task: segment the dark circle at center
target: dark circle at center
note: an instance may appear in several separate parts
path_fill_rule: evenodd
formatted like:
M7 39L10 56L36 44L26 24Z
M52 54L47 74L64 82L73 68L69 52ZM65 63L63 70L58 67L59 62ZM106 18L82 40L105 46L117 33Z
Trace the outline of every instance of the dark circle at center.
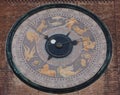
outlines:
M53 35L47 39L45 46L46 52L51 56L57 58L62 58L67 56L71 53L73 48L73 44L71 43L72 41L69 37L63 34L57 34Z

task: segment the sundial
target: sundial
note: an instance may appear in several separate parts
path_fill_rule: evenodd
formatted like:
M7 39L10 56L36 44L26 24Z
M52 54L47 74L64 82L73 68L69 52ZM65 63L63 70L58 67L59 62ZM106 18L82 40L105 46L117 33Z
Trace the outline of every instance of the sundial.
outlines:
M18 20L11 29L8 35L6 46L6 54L8 62L13 71L17 76L17 77L30 86L39 90L52 93L66 93L71 92L85 88L99 78L106 68L110 62L111 57L112 53L112 47L111 38L108 30L98 17L89 11L83 8L74 5L64 4L49 4L51 5L46 5L38 7L34 9L27 13Z

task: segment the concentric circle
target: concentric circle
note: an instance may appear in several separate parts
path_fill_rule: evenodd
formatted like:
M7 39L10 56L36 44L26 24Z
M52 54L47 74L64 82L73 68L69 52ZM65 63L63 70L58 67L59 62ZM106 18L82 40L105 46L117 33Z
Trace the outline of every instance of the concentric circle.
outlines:
M51 4L35 8L20 18L12 28L8 35L6 46L6 52L7 60L10 66L16 75L24 82L30 86L39 90L52 93L66 93L76 91L88 86L89 85L99 78L106 68L110 62L111 57L112 53L112 44L110 35L108 30L105 26L99 19L99 18L92 13L85 9L74 5L64 4Z
M48 40L46 42L45 47L48 54L52 57L58 58L62 58L68 56L72 51L73 47L72 40L68 37L66 35L60 34L56 34L48 38Z

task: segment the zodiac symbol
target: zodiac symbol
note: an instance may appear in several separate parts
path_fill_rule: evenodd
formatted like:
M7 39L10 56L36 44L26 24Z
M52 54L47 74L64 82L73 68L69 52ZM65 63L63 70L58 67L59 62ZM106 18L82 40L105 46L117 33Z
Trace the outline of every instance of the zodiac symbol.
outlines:
M47 26L45 20L42 20L40 25L38 26L37 30L38 32L42 32L44 28L48 27Z
M84 67L86 67L86 60L85 59L81 59L81 65Z
M31 48L33 49L31 51L30 48L25 45L24 48L25 52L24 53L25 59L28 61L30 61L31 57L32 59L35 53L35 47Z
M91 55L89 53L87 53L82 56L85 56L83 57L87 59L91 58Z
M60 75L64 77L68 77L76 74L79 72L80 72L80 70L74 71L72 70L74 69L73 66L74 65L63 68L61 65L57 70L60 74Z
M57 26L62 25L62 23L57 21L57 22L50 23L49 21L49 25L50 24L53 26Z
M38 35L36 33L32 32L27 32L26 34L26 38L31 42L39 40L38 39Z
M66 27L68 27L68 29L71 29L74 24L77 23L78 23L76 19L74 18L72 18L68 20L66 24Z
M56 76L56 72L54 70L50 70L49 67L48 63L47 65L46 63L41 70L40 68L40 73L46 75L55 77L53 76Z
M82 37L84 49L86 51L90 50L88 49L93 49L95 47L96 43L91 41L89 37Z
M38 65L39 63L39 61L35 60L33 63L33 65Z
M79 34L80 35L81 35L88 30L86 29L82 29L77 26L75 26L74 25L73 30Z
M59 20L63 18L64 17L58 16L52 17L53 20Z

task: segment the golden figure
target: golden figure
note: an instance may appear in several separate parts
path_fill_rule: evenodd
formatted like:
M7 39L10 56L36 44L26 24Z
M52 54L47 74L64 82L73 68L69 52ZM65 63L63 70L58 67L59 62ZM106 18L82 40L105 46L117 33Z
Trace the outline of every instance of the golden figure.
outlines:
M87 59L91 58L91 55L89 53L85 53L87 54L84 54L84 57Z
M72 18L68 20L66 24L66 27L70 29L71 29L74 24L77 23L78 23L76 19L74 18Z
M93 49L95 47L96 43L91 41L89 37L82 37L84 49L86 51L90 49Z
M26 33L26 37L30 42L37 41L38 40L38 36L37 33L33 32L28 32Z
M35 60L33 63L33 65L38 65L39 63L39 61Z
M61 23L60 19L64 18L60 16L56 16L51 18L56 21L53 22L49 22L49 24L53 26L57 26L62 25L62 21Z
M62 23L57 21L49 24L53 25L51 26L57 26L62 25Z
M77 26L75 26L74 25L73 30L79 34L80 35L81 35L88 30L86 29L82 29Z
M85 59L81 59L81 65L84 67L86 67L86 60Z
M73 70L73 66L74 65L63 68L61 65L57 70L60 74L60 75L64 77L68 77L76 74L80 72L80 70L74 71Z
M41 68L39 72L42 74L54 77L56 76L56 72L54 70L50 70L49 67L49 65L47 64L45 64L42 69Z
M38 26L37 30L38 32L42 32L44 28L48 27L47 26L45 20L42 20L40 25Z
M58 20L62 18L64 18L60 16L56 16L51 18L54 20Z
M30 59L34 57L35 51L35 47L31 48L33 49L31 51L30 48L25 45L24 48L24 55L26 60L29 61L30 61Z

